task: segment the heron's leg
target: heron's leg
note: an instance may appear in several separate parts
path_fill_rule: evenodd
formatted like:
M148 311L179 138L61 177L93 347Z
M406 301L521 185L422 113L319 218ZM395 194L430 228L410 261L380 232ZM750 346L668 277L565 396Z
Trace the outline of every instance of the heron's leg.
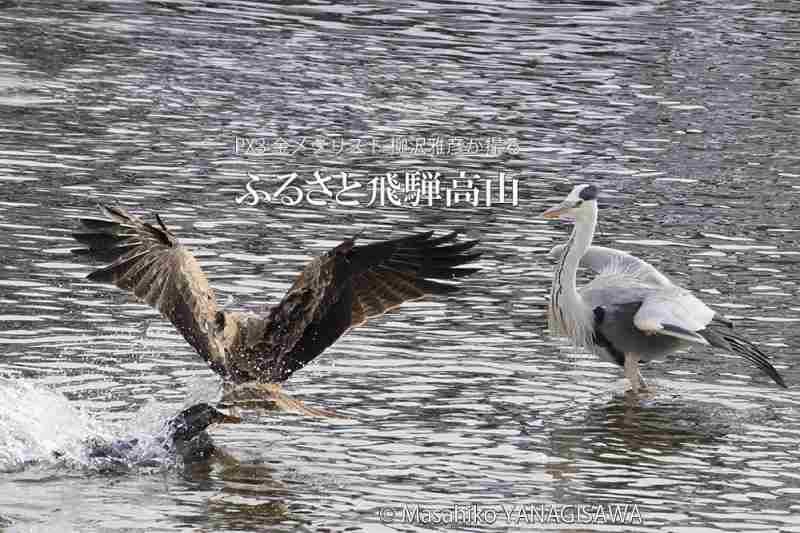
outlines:
M637 364L637 372L639 385L640 389L648 391L652 389L651 388L645 380L642 375L640 369Z
M643 379L640 383L641 377L638 366L639 360L639 355L635 353L625 352L624 371L625 378L627 378L631 385L631 391L633 394L637 394L641 385L643 384Z

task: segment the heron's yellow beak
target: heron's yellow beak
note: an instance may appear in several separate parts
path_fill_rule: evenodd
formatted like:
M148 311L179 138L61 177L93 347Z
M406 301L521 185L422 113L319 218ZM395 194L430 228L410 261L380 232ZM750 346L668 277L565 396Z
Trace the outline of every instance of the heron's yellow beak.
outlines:
M543 214L542 212L542 217L548 219L557 219L563 214L572 207L563 203L562 203L547 209Z

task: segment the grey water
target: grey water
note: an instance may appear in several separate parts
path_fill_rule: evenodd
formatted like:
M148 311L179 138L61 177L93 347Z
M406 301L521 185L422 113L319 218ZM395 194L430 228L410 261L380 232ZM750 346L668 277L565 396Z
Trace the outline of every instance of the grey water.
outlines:
M800 8L794 2L676 1L275 3L178 1L0 2L0 531L275 531L572 530L701 532L716 531L800 531L800 388L799 197ZM111 476L86 465L82 444L87 436L145 434L182 407L218 394L219 381L168 323L121 291L84 280L90 268L69 253L77 217L96 212L97 203L119 204L150 220L157 211L199 259L222 304L254 311L278 300L307 260L358 232L365 241L426 230L452 231L481 240L480 273L462 280L460 293L410 304L352 331L286 384L292 397L348 415L346 420L251 412L243 424L212 429L213 438L239 463L148 468ZM595 182L604 192L597 243L636 253L703 299L768 352L790 388L783 391L739 358L696 348L650 363L642 371L658 391L651 400L627 402L620 370L547 335L545 307L553 267L545 252L567 238L570 227L537 216L578 183ZM468 191L449 207L444 197L416 206L373 198L375 177L423 170L438 174L445 187L464 172L477 188L504 175L518 185L518 200L469 203ZM641 522L545 523L503 513L538 504L568 506L636 505ZM432 511L472 505L500 513L463 524L404 519L403 511L416 506ZM338 193L343 172L362 186L336 201L311 182L316 171ZM271 195L250 206L246 184ZM303 187L274 194L293 172Z

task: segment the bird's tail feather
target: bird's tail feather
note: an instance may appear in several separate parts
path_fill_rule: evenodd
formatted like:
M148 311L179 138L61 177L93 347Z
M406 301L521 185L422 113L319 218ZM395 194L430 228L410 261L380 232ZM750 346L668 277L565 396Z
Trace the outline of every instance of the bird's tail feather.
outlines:
M704 329L696 332L702 336L713 346L730 352L745 358L761 370L783 388L788 388L781 376L769 361L767 355L751 342L735 333L731 328L721 324L712 323Z
M218 407L237 409L237 408L289 412L310 416L328 418L347 419L347 417L328 409L309 406L299 400L292 398L284 392L278 383L268 383L248 382L236 385L226 384L223 395Z

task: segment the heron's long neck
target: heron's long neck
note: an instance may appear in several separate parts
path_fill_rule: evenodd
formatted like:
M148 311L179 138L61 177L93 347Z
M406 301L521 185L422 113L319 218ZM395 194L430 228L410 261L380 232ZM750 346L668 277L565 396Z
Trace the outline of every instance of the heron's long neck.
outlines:
M585 213L580 213L575 222L574 228L567 243L566 247L555 273L551 294L551 302L554 309L573 310L580 312L585 310L586 305L577 291L576 281L577 269L579 262L591 244L595 230L597 219L597 207L592 201L592 209Z

